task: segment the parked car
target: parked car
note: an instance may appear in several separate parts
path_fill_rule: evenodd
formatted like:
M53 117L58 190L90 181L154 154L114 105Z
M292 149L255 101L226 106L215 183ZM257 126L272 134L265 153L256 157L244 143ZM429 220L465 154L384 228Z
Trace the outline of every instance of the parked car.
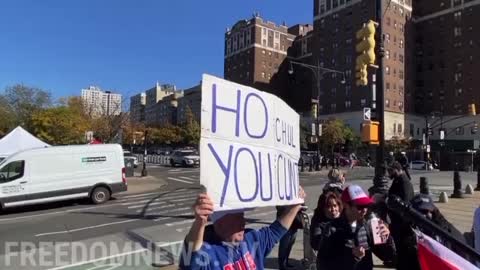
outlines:
M427 162L419 160L414 161L410 162L410 169L415 170L426 170L427 166ZM433 170L434 169L432 164L429 164L429 170Z
M138 166L138 158L129 151L125 151L124 149L123 155L124 153L124 158L127 159L132 159L134 164L134 168L137 168Z
M95 205L107 202L113 194L127 190L127 181L125 175L125 166L121 146L117 144L98 144L92 145L58 146L31 149L18 152L0 162L0 210L12 207L37 204L72 199L90 198Z
M191 167L200 165L200 157L197 151L195 150L177 150L172 153L170 157L170 165L173 167L177 166L175 165L180 165L184 167L191 166Z

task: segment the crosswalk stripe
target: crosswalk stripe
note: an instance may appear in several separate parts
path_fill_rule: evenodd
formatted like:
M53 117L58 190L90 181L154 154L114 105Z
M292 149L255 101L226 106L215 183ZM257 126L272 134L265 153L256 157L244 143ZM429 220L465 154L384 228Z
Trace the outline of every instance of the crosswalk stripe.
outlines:
M184 176L179 176L179 178L187 180L197 180L195 179L190 177Z
M148 208L147 211L149 211L163 209L171 207L179 206L175 204L166 204L168 205L159 206L161 207L156 207ZM137 213L139 213L143 211L141 208L140 210L136 210Z
M144 197L135 198L131 198L127 200L121 200L117 202L123 202L122 205L131 205L137 203L141 203L150 201L153 199L157 200L164 199L172 199L183 198L187 196L192 196L197 194L199 192L196 190L190 190L192 191L187 191L183 193L178 192L166 194L167 193L159 194L157 192L157 196L149 196L148 198ZM140 201L135 201L135 199L140 199Z
M191 182L187 181L172 177L168 177L169 181L170 180L176 181L189 184L194 184Z
M129 209L143 208L142 207L154 205L160 205L168 203L164 201L160 201L162 202L157 202L146 205L147 204L136 205L126 207Z
M187 220L185 220L169 223L164 224L169 227L173 226L187 224L192 223L195 221L191 219Z
M169 209L169 210L157 212L151 213L146 214L145 216L156 216L170 214L176 212L188 210L190 210L190 208L191 207L182 207L184 208ZM176 218L174 217L159 217L161 218L154 219L154 221L158 221L165 220L169 218ZM176 215L190 214L190 215L192 214L191 211L187 212L176 213Z
M153 192L155 193L149 193L134 195L124 196L118 198L124 199L133 198L148 196L158 194L158 192Z

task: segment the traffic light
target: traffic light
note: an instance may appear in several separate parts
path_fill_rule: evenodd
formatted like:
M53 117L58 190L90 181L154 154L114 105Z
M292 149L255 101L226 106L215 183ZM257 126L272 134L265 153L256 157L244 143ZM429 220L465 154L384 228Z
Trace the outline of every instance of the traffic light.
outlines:
M364 121L362 124L362 132L361 130L362 136L362 142L368 143L371 144L379 144L379 122L377 121Z
M375 31L378 24L370 19L367 23L364 23L362 27L356 34L357 41L356 50L359 53L356 60L356 79L357 77L356 86L366 86L368 83L368 77L367 66L375 64Z
M468 107L468 111L470 116L475 116L476 114L476 105L474 104L469 104Z

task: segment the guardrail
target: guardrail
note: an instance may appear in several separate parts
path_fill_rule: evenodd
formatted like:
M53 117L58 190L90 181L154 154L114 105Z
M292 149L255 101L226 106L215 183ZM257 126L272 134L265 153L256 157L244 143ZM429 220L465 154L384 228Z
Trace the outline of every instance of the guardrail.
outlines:
M169 156L161 155L147 155L146 158L146 163L149 164L168 165L170 164L170 158ZM144 155L138 154L136 156L139 162L143 162L144 158Z

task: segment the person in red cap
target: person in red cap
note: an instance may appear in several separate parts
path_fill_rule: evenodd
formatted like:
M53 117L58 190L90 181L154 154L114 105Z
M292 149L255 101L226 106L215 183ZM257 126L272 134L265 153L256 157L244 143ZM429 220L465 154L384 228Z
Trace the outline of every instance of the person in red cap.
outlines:
M361 187L357 185L351 185L344 189L341 197L344 207L344 209L341 217L332 221L324 228L318 243L317 269L328 270L369 270L373 269L373 253L382 260L387 261L392 261L396 256L395 246L389 230L384 222L375 217L375 222L371 219L367 219L367 212L369 208L373 203L372 199L368 197Z

